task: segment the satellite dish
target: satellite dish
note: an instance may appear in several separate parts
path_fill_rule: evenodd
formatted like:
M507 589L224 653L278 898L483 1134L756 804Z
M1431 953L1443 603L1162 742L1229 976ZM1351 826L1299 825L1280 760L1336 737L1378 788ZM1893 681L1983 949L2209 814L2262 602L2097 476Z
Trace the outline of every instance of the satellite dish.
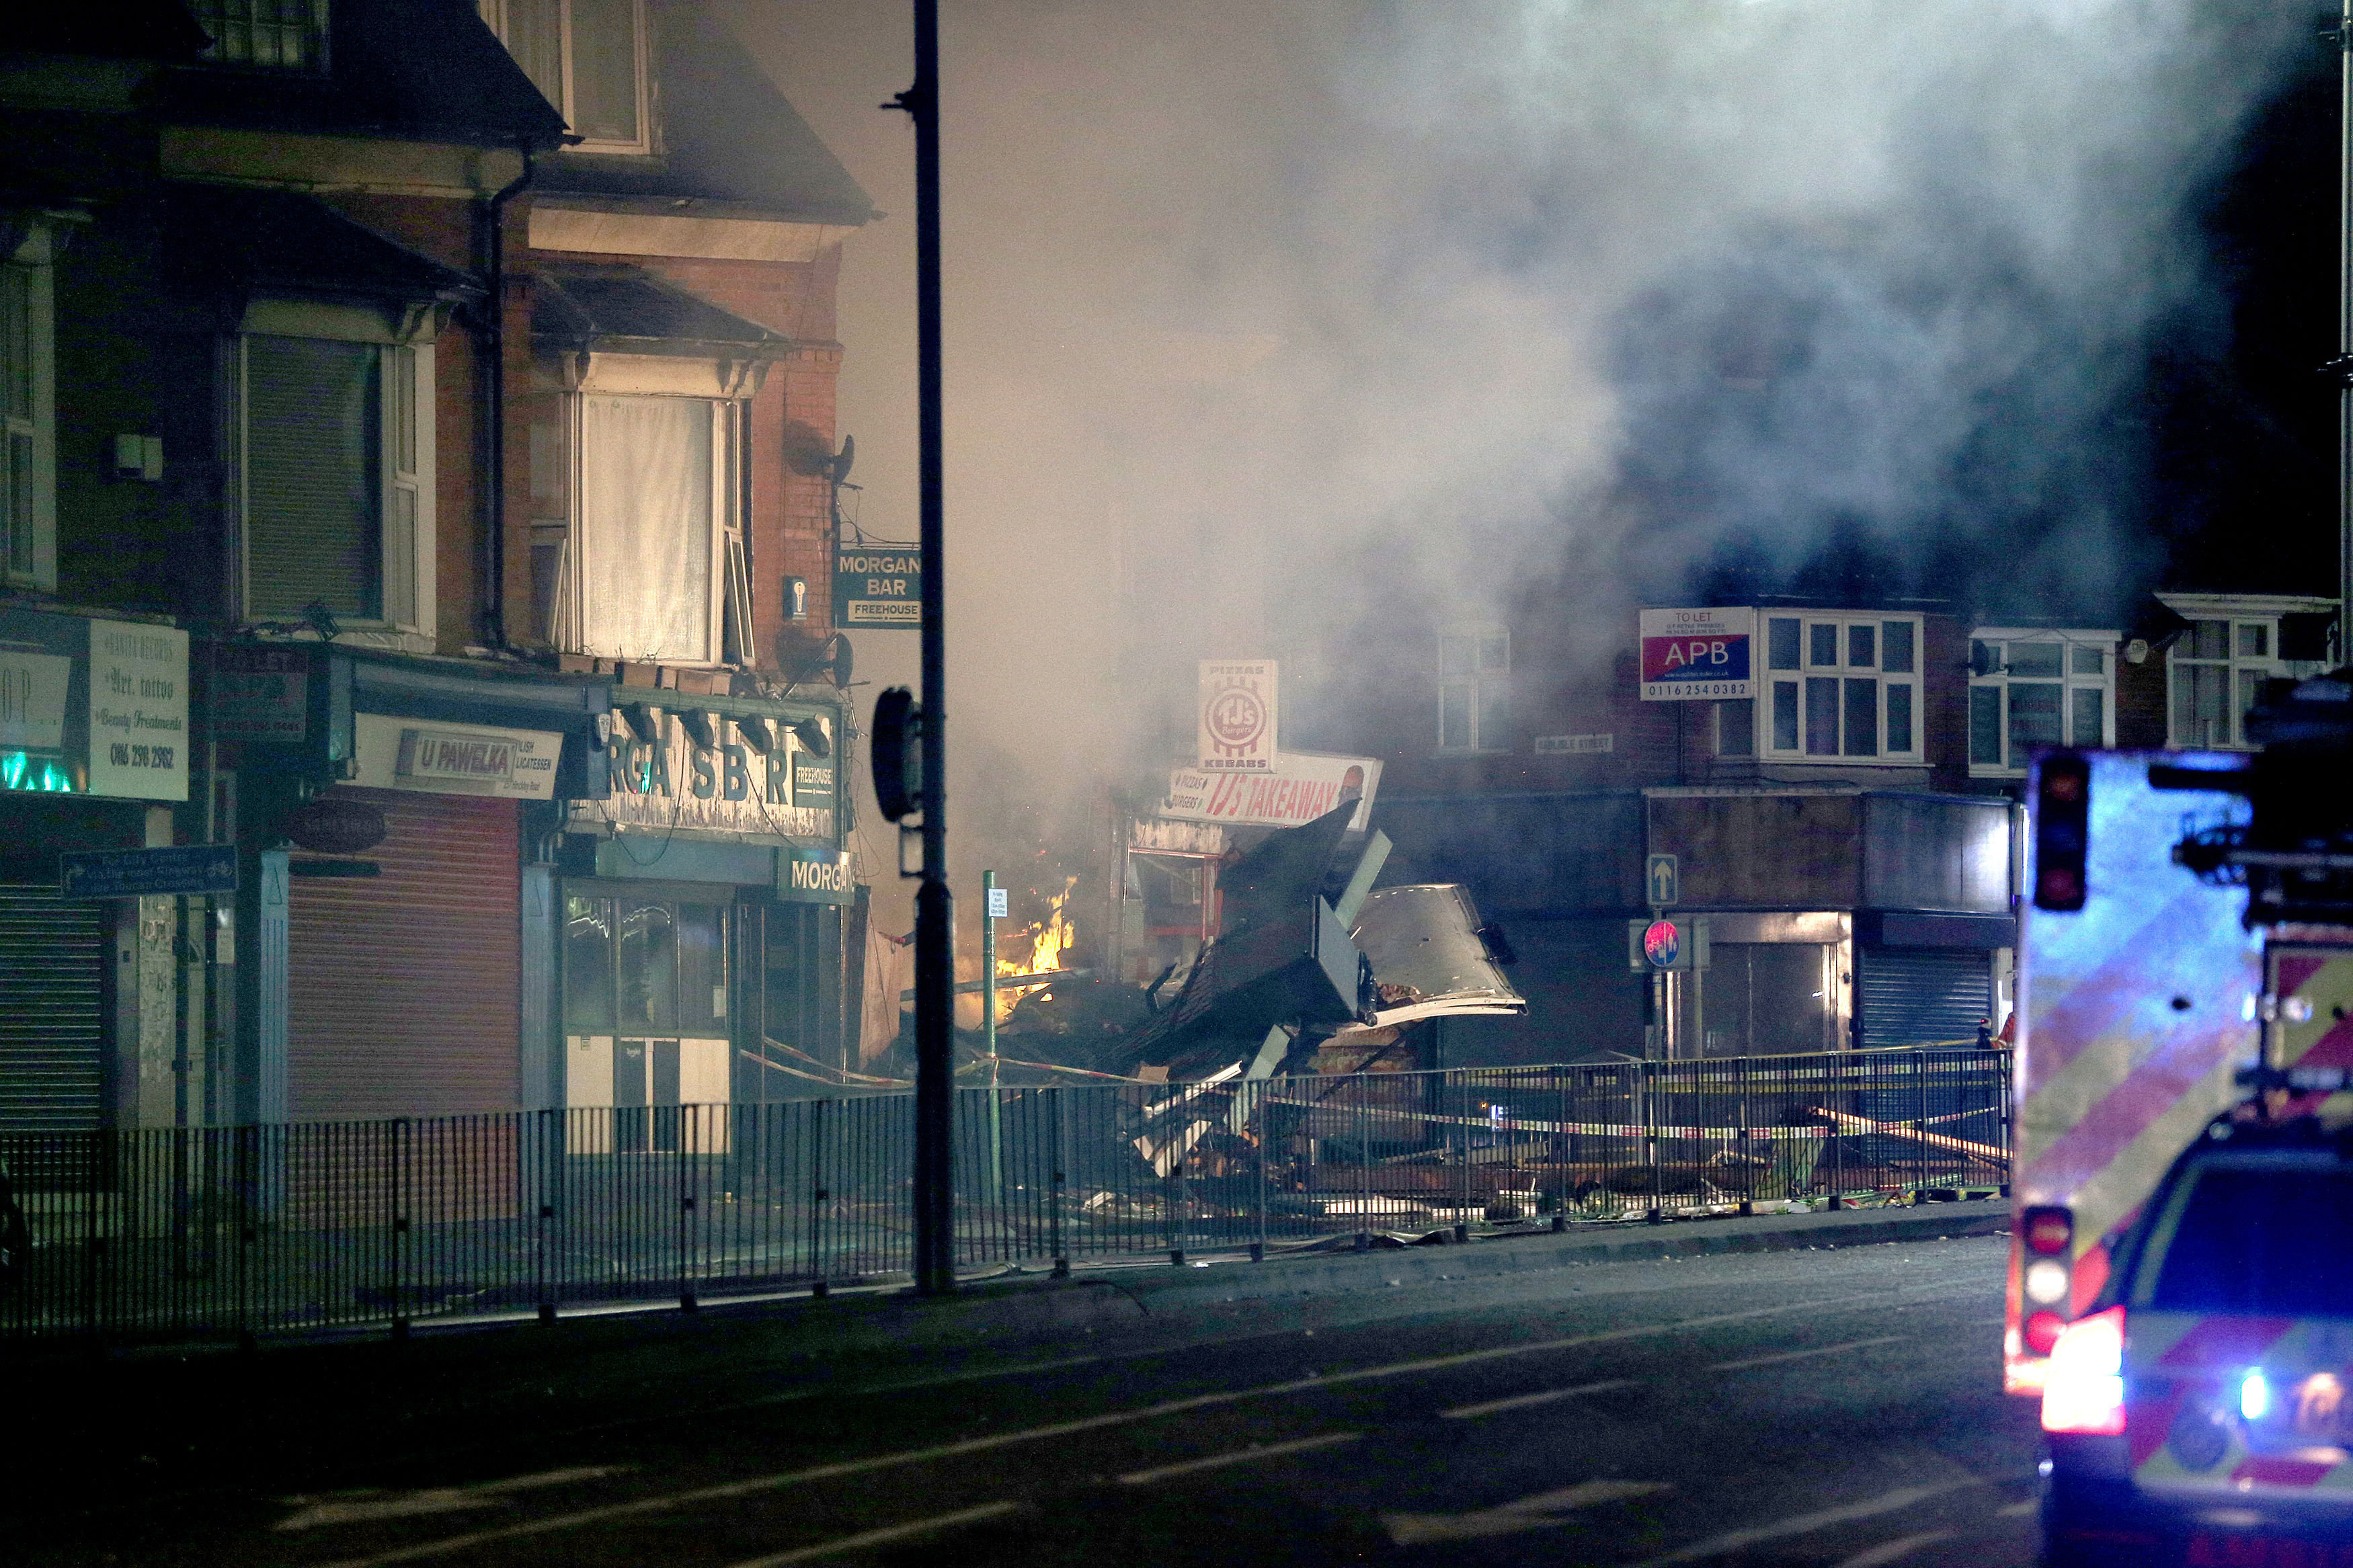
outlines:
M844 435L839 453L831 459L828 465L828 476L832 483L840 484L846 481L853 467L855 456L854 436Z

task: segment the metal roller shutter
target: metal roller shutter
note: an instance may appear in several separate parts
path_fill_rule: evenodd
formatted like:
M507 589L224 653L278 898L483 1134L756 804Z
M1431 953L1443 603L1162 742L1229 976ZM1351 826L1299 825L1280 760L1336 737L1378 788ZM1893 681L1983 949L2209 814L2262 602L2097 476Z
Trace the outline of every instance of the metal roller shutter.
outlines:
M104 1090L102 989L105 952L100 903L62 900L54 886L0 884L0 1132L79 1131L101 1125Z
M381 866L381 876L364 879L293 878L290 884L289 949L289 1114L293 1121L509 1110L518 1106L521 951L517 806L514 802L345 787L334 793L372 803L385 813L390 830L386 839L364 856Z
M1990 953L1976 949L1881 947L1862 949L1856 999L1861 1010L1861 1043L1866 1047L1912 1045L1945 1041L1973 1041L1978 1020L1990 1015L1993 1000Z

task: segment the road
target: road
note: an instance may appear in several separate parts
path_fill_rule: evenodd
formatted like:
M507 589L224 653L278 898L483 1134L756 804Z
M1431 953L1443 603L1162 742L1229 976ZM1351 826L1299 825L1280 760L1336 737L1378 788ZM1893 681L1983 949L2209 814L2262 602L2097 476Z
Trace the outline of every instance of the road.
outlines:
M1221 1321L932 1352L819 1369L709 1358L593 1413L473 1415L374 1448L322 1426L232 1478L150 1490L81 1516L37 1561L361 1567L604 1563L749 1568L793 1563L1556 1563L2020 1567L2032 1563L2032 1411L1998 1393L2000 1237L1596 1266L1528 1276L1235 1308Z

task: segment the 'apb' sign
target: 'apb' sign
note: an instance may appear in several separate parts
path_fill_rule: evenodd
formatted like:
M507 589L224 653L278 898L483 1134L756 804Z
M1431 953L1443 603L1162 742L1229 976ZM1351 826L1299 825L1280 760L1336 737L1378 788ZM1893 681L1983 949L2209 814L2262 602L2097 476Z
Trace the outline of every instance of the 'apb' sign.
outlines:
M1689 700L1746 699L1755 696L1751 654L1757 615L1752 608L1651 609L1639 612L1642 700Z
M1277 664L1271 660L1240 661L1208 660L1199 662L1198 767L1205 772L1271 773L1277 760Z
M921 552L914 546L844 545L836 549L833 583L833 624L843 628L921 628Z

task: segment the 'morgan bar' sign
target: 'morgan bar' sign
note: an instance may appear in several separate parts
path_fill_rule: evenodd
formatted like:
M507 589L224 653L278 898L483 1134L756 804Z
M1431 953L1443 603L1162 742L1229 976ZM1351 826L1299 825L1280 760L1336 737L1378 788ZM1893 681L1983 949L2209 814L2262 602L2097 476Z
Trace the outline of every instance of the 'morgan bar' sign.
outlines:
M1754 698L1755 690L1751 653L1757 617L1754 608L1645 609L1640 612L1641 700L1705 700Z

